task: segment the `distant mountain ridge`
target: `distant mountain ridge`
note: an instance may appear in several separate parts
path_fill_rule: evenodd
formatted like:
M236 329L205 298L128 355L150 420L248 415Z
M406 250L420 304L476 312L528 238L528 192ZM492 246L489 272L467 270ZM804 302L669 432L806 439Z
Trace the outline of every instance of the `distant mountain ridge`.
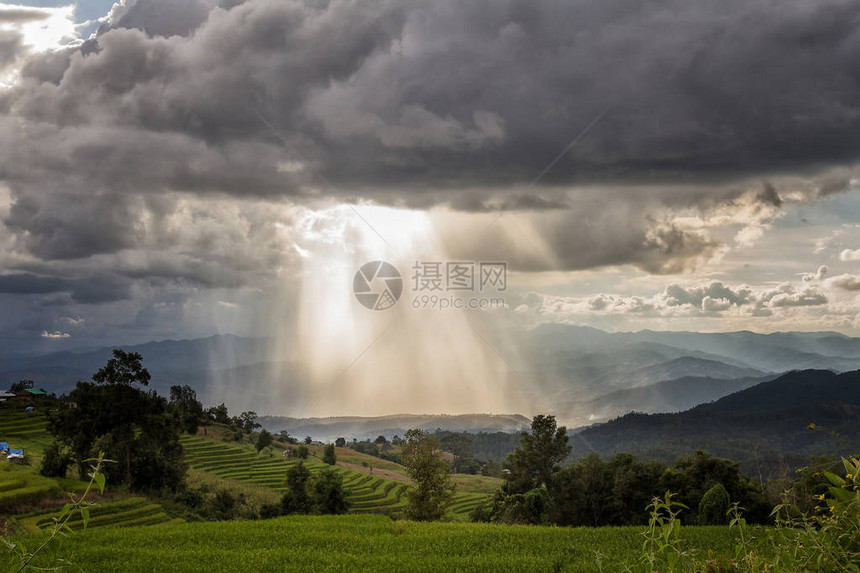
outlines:
M809 456L826 454L837 455L856 453L860 442L860 370L839 374L830 371L806 370L792 372L734 393L712 402L675 414L629 414L615 420L581 431L582 443L576 444L578 457L593 451L606 457L619 452L632 452L647 458L656 458L668 461L699 449L740 461L747 473L771 477L784 475L807 463Z
M299 418L265 416L257 420L267 429L274 432L285 430L294 436L301 437L309 435L317 439L332 440L341 437L364 439L373 439L382 434L390 440L394 435L403 436L407 429L416 428L431 431L439 428L451 431L466 432L514 432L526 429L530 426L530 419L518 414L484 414L438 415L401 414L373 417L357 417Z
M551 324L506 338L517 341L515 347L495 346L506 357L520 356L511 363L530 385L523 390L535 396L533 404L522 403L523 413L535 414L550 403L561 422L573 427L605 421L629 411L674 412L746 388L751 381L762 381L790 370L815 369L842 372L860 369L860 339L830 332L757 334L748 331L719 333L641 331L612 333L584 326ZM253 410L266 414L300 417L314 400L316 387L297 356L290 354L295 346L283 340L220 335L190 340L165 340L122 348L141 353L153 377L151 387L164 395L173 384L189 384L206 404L226 403L232 411ZM69 392L77 380L87 379L111 357L111 347L35 355L0 355L0 387L21 379L32 379L53 393Z

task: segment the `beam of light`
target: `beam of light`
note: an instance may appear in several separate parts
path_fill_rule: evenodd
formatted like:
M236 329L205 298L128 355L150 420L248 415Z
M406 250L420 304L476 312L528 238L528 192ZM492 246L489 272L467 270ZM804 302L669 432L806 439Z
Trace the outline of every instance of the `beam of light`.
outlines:
M470 320L486 320L463 311L416 310L412 307L411 268L416 261L449 261L440 242L438 225L427 212L366 205L359 208L372 227L392 242L396 252L378 238L376 231L354 218L345 205L307 212L297 226L300 232L298 248L304 264L297 289L280 301L278 313L291 306L296 308L294 321L285 321L275 338L269 375L271 381L269 411L298 416L341 415L380 415L402 413L507 413L523 411L525 390L519 386L504 363L480 340L470 325ZM373 260L385 260L397 266L404 281L404 294L393 308L383 311L371 311L358 304L352 291L353 278L360 265Z

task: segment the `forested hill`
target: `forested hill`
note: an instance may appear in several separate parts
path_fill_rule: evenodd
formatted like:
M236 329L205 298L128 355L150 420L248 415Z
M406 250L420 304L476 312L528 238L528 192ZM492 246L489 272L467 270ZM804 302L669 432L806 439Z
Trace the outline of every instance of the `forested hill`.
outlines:
M673 414L631 414L581 432L582 439L573 439L574 455L578 457L594 451L605 457L618 452L631 452L642 458L660 459L668 462L701 448L719 456L738 460L747 474L769 478L787 475L808 462L809 456L823 454L838 455L859 447L860 439L860 370L841 374L820 370L805 370L790 373L684 412Z
M838 374L824 370L806 370L788 373L775 379L732 394L714 402L698 406L695 410L714 412L756 412L780 410L785 408L822 403L837 403L860 404L860 370Z

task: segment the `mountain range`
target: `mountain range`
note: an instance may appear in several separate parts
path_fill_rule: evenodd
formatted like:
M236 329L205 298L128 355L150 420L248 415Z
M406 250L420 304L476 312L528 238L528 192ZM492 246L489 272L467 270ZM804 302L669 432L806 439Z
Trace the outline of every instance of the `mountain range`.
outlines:
M715 333L638 331L617 334L575 325L543 325L520 336L516 354L524 358L513 365L540 398L535 405L552 404L554 414L569 427L589 426L633 411L647 413L679 412L775 378L791 370L814 369L842 372L860 369L860 339L832 332L756 334L748 331ZM282 355L272 349L289 347L272 339L222 335L189 340L164 340L123 348L142 353L145 365L153 375L151 387L164 395L173 384L189 384L205 404L226 403L232 412L251 410L274 416L300 417L314 386L296 358ZM63 393L72 389L77 380L89 379L111 356L111 347L35 355L0 353L0 387L21 379L31 379L50 392ZM488 430L513 429L507 424L484 427ZM314 427L315 421L303 421L298 427ZM536 414L525 405L522 414Z
M715 455L739 461L745 473L767 479L786 475L805 465L813 455L844 455L856 452L860 431L860 370L839 374L825 370L804 370L789 373L680 413L666 414L631 413L609 422L591 427L575 435L573 442L575 457L594 452L606 457L619 452L631 452L645 459L659 459L668 462L701 448Z

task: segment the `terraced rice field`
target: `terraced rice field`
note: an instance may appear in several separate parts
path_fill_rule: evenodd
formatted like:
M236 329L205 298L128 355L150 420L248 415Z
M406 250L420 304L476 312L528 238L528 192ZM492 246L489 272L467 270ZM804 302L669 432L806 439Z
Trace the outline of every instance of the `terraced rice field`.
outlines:
M286 489L285 481L287 469L299 461L258 455L248 448L198 437L183 436L181 440L186 452L186 458L191 467L214 474L221 478L243 481L271 488L282 494ZM351 513L377 513L396 514L406 507L406 492L411 485L339 467L334 467L335 471L342 476ZM465 519L475 507L488 500L489 496L475 493L457 493L450 509L455 519ZM305 461L305 465L313 475L330 466L311 458Z
M162 506L141 497L131 497L113 501L104 501L90 506L90 518L86 528L109 526L118 527L125 527L166 523L180 523L185 520L172 518L164 512ZM30 515L17 519L17 524L25 533L36 533L45 528L50 527L53 523L53 518L57 516L57 512L50 511ZM83 529L83 524L80 514L76 514L66 523L74 530Z
M7 441L14 447L14 440L9 438L19 437L40 436L46 433L47 422L46 417L40 412L27 413L22 410L12 409L8 407L0 408L0 441Z

